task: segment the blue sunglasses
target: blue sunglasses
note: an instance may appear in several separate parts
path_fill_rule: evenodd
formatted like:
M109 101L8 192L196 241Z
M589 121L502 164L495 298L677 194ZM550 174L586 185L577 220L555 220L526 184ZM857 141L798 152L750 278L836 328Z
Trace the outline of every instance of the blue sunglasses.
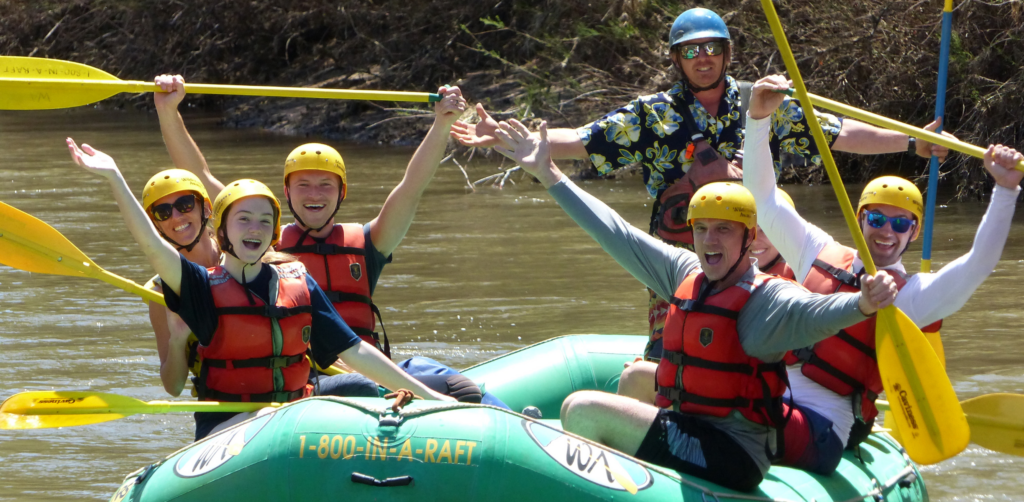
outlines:
M914 220L903 216L893 217L889 217L881 213L869 210L866 214L866 218L869 225L874 228L881 229L889 222L893 231L896 233L903 234L910 230L915 224Z

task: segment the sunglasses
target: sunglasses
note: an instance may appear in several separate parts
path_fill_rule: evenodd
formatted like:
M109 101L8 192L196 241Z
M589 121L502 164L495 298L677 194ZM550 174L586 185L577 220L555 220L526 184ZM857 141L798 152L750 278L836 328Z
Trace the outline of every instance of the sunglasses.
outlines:
M190 212L195 208L196 202L196 196L192 194L181 196L172 203L167 203L156 205L151 208L151 213L154 220L162 222L170 218L173 213L173 209L177 209L179 213L185 214Z
M677 45L675 49L683 59L694 59L698 57L701 48L703 48L706 55L710 57L717 56L724 53L726 47L726 43L722 41L711 41L698 44L689 44Z
M874 228L881 229L889 222L893 231L896 233L903 234L910 230L915 224L914 220L903 216L893 217L889 217L878 212L868 211L866 214L866 218L869 225Z

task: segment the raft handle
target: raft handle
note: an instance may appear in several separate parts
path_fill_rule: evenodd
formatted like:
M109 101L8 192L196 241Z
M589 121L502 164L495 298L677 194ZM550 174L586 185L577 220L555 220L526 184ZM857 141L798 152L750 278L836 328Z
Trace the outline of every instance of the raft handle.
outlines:
M413 480L412 476L401 476L379 480L369 475L353 472L351 477L352 482L369 485L370 486L383 487L406 486L412 484Z
M898 481L899 487L906 489L910 488L917 480L917 474L912 471Z

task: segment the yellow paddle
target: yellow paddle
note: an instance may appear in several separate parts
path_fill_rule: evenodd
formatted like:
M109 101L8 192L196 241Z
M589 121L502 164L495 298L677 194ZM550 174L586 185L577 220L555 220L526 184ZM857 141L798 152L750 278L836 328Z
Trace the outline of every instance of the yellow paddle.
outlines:
M970 441L990 450L1024 457L1024 395L998 393L979 396L960 403L966 414L966 419L970 427ZM888 411L890 407L888 402L879 400L875 402L879 409ZM897 440L902 440L897 434L893 434Z
M36 429L86 425L119 419L134 414L153 414L175 412L253 412L265 407L280 407L279 403L191 401L184 402L158 401L144 402L140 400L114 394L79 391L34 391L15 394L0 404L0 429Z
M5 203L0 202L0 263L9 266L30 272L77 277L89 277L101 280L145 299L166 306L163 295L143 287L132 281L111 273L96 264L56 229L44 222ZM348 372L334 366L321 369L318 364L316 368L329 375L343 374Z
M57 230L44 222L7 204L0 202L0 263L26 271L38 273L79 277L89 277L101 280L150 301L165 305L163 295L147 289L134 282L111 273L97 265Z
M928 141L977 158L983 158L986 149L972 144L961 141L879 115L811 93L807 93L808 97L812 99L815 106L841 113L874 125L904 133L910 136ZM1024 160L1015 165L1017 170L1024 171ZM791 89L786 91L779 91L791 96L795 94L795 90Z
M58 60L28 57L0 56L0 110L34 110L67 108L87 105L124 92L131 93L160 92L160 88L152 82L138 81L124 81L101 70L77 63ZM331 99L417 102L440 102L440 94L416 92L251 86L194 84L186 84L186 92L196 94L206 94Z
M953 456L963 450L969 442L970 430L963 412L940 362L919 328L904 314L892 305L878 312L876 322L876 353L884 387L889 397L899 403L899 412L893 413L909 456L917 463L932 464ZM867 273L874 276L876 270L826 141L820 127L814 121L813 103L808 94L777 14L771 0L760 0L800 102L833 187Z

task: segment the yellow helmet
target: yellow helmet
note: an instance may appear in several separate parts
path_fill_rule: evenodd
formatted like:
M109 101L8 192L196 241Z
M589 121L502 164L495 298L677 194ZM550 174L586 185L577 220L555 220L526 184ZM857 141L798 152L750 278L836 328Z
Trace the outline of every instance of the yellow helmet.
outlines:
M316 143L308 143L295 148L289 155L286 161L284 172L284 182L287 187L289 175L297 171L308 170L326 171L340 176L342 185L340 199L344 200L347 193L347 180L346 169L343 159L335 149L327 145Z
M694 220L704 218L711 218L735 221L743 224L749 229L753 229L756 233L756 205L753 195L741 184L733 182L714 182L703 186L694 193L691 199L687 217L687 224L692 226Z
M793 208L795 209L795 204L793 200L789 195L789 194L780 188L776 188L779 193L782 197L785 202Z
M895 176L882 176L869 182L865 187L860 198L857 210L858 219L865 205L876 204L886 204L901 208L911 212L916 218L917 224L911 240L915 240L919 235L923 221L924 205L921 192L911 181Z
M213 222L214 228L219 230L223 222L223 218L229 207L235 202L246 197L259 196L268 198L272 203L274 210L274 234L270 246L276 245L280 237L280 224L281 208L278 200L266 185L258 181L250 179L243 179L227 184L217 197L213 206Z
M199 193L205 201L209 201L209 196L203 184L196 175L188 171L180 169L170 169L159 172L148 181L143 190L142 201L143 208L148 212L154 202L168 195L182 191L193 191Z

